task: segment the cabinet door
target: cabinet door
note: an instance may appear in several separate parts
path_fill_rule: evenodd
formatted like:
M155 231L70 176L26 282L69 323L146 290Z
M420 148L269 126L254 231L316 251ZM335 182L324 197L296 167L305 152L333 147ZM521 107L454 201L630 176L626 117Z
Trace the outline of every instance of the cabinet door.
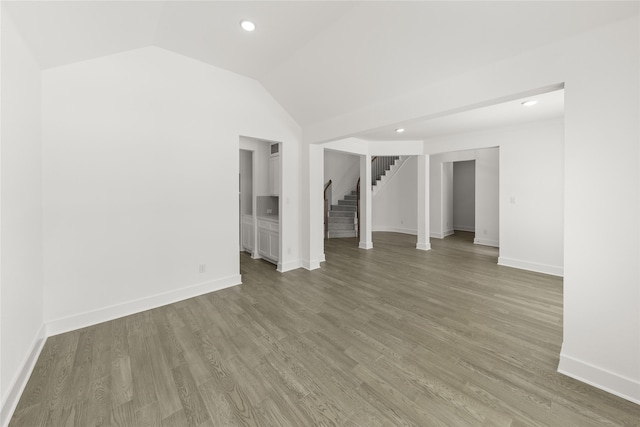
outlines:
M279 262L279 233L275 233L271 232L269 238L270 236L269 245L269 256L274 260L278 260Z
M258 252L263 255L268 256L269 256L270 239L269 232L263 229L259 228L258 231Z

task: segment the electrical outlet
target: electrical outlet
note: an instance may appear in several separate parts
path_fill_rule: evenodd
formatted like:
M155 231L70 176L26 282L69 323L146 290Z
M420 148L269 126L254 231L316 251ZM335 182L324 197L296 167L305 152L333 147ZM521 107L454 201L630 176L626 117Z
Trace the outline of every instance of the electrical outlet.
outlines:
M199 273L201 273L201 274L206 272L206 264L199 264Z

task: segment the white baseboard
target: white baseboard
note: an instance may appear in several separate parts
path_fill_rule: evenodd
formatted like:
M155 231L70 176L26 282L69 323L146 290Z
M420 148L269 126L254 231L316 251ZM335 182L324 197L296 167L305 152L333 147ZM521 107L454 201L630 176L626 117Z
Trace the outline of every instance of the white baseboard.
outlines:
M364 250L372 249L373 247L373 243L371 242L360 242L358 247L360 248L358 249L366 249Z
M491 239L474 238L474 244L495 247L499 247L499 241L489 240Z
M295 261L290 261L285 263L279 262L278 261L277 267L277 271L281 272L282 273L300 268L300 261L298 260L293 260Z
M430 237L441 239L443 239L448 236L454 234L454 232L453 230L449 230L442 233L438 232L432 232L430 233Z
M375 226L376 227L372 227L372 231L375 232L392 232L413 235L417 235L417 230L413 229L395 227Z
M640 381L627 378L590 364L570 356L566 354L563 346L560 356L560 362L558 368L558 372L565 375L635 403L640 405Z
M143 298L114 305L62 318L51 320L47 322L47 336L51 336L104 322L176 302L204 294L224 289L236 285L241 284L241 275L233 275L228 277L218 279Z
M456 225L454 223L454 230L456 231L475 232L475 228L474 226Z
M10 420L28 381L46 340L46 325L43 323L37 332L33 340L26 358L23 362L21 367L10 383L7 392L3 397L0 409L0 426L7 426Z
M314 270L320 268L320 261L319 259L316 259L312 260L303 260L302 263L302 268L306 269L307 270Z
M319 262L321 262L321 263L326 261L326 258L324 253L322 253L319 258Z
M531 271L552 275L556 276L563 277L563 266L556 266L538 263L520 260L513 259L504 257L498 257L498 265L521 269Z
M415 249L427 251L432 249L430 243L422 243L418 242Z

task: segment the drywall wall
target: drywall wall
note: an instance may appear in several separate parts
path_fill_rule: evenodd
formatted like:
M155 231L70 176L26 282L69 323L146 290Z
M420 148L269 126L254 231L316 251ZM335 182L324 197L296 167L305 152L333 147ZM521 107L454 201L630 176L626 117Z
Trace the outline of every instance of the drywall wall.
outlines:
M253 158L254 154L251 150L240 149L239 152L240 184L240 203L241 215L249 215L253 213L254 206L253 199Z
M417 156L410 156L402 165L393 176L372 198L372 225L373 231L387 231L411 234L417 234L417 187L418 183L417 172Z
M453 162L453 226L454 230L475 232L475 161Z
M42 72L42 119L43 123L45 318L51 331L59 332L239 283L238 228L238 152L240 135L282 142L283 169L282 174L283 203L281 212L282 270L299 267L298 165L300 129L263 88L255 81L158 48L149 47L49 70Z
M331 150L324 150L324 180L325 184L332 179L331 193L332 197L331 204L336 205L341 198L355 190L357 181L360 175L359 166L359 156L357 155Z
M453 224L453 162L450 161L440 162L441 174L441 189L442 193L441 201L442 217L440 227L443 236L448 236L454 233Z
M461 161L475 161L475 221L476 231L474 243L492 246L499 246L500 242L499 217L499 148L484 148L474 150L467 150L431 155L430 160L430 225L432 237L442 238L453 233L454 218L453 213L453 163ZM459 137L448 138L452 140ZM473 136L467 138L473 140Z
M255 180L254 198L258 196L265 196L269 195L269 169L270 143L271 142L249 137L241 136L239 139L239 146L242 150L251 151L254 157L253 173Z
M492 230L498 228L500 252L499 264L557 275L563 275L563 248L564 244L563 227L563 179L563 118L507 128L495 129L482 132L454 135L431 141L434 146L476 147L499 144L499 159L484 150L469 150L432 156L432 159L444 159L471 157L484 154L484 160L476 162L476 218L490 218L476 224L476 240L488 239L490 245L498 245L492 243L495 238ZM478 189L485 187L499 189L499 193L490 194L489 199L481 197ZM439 215L438 210L432 210L432 215ZM432 175L433 180L437 180L438 176ZM487 203L488 199L496 202ZM499 174L493 173L499 169ZM435 192L438 187L432 187Z
M499 264L538 271L550 274L563 275L564 255L563 231L564 193L564 176L563 165L564 151L563 136L564 132L562 119L529 127L521 132L507 132L495 139L501 140L500 151L501 178L500 191L500 226L501 246Z
M1 157L1 191L0 234L1 238L0 309L1 314L0 349L0 425L5 425L18 400L20 392L26 383L32 367L44 341L43 307L42 226L42 195L40 101L41 89L39 67L6 11L1 16L1 50L2 54L1 75Z
M559 369L563 373L634 401L640 402L640 311L640 268L640 160L638 143L640 132L638 127L640 82L640 18L637 12L625 19L448 78L362 109L305 127L305 143L319 143L362 133L412 119L431 117L459 109L503 99L516 99L539 90L565 84L564 158L564 334ZM611 207L615 207L616 223L624 224L624 233L611 231ZM460 149L449 146L434 148L428 154Z

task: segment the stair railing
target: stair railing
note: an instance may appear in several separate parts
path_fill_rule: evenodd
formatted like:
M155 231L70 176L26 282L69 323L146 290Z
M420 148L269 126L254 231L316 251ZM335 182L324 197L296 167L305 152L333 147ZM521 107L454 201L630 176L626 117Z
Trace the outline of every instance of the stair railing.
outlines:
M400 157L398 156L374 156L371 160L371 186L373 187L383 174L391 168ZM357 211L356 215L357 225L357 237L360 238L360 229L361 231L360 222L360 176L357 181L356 189L357 197Z
M328 232L329 226L328 222L330 201L332 197L332 180L329 180L327 184L325 185L324 190L324 235L326 240L328 237ZM330 195L327 197L327 193Z

